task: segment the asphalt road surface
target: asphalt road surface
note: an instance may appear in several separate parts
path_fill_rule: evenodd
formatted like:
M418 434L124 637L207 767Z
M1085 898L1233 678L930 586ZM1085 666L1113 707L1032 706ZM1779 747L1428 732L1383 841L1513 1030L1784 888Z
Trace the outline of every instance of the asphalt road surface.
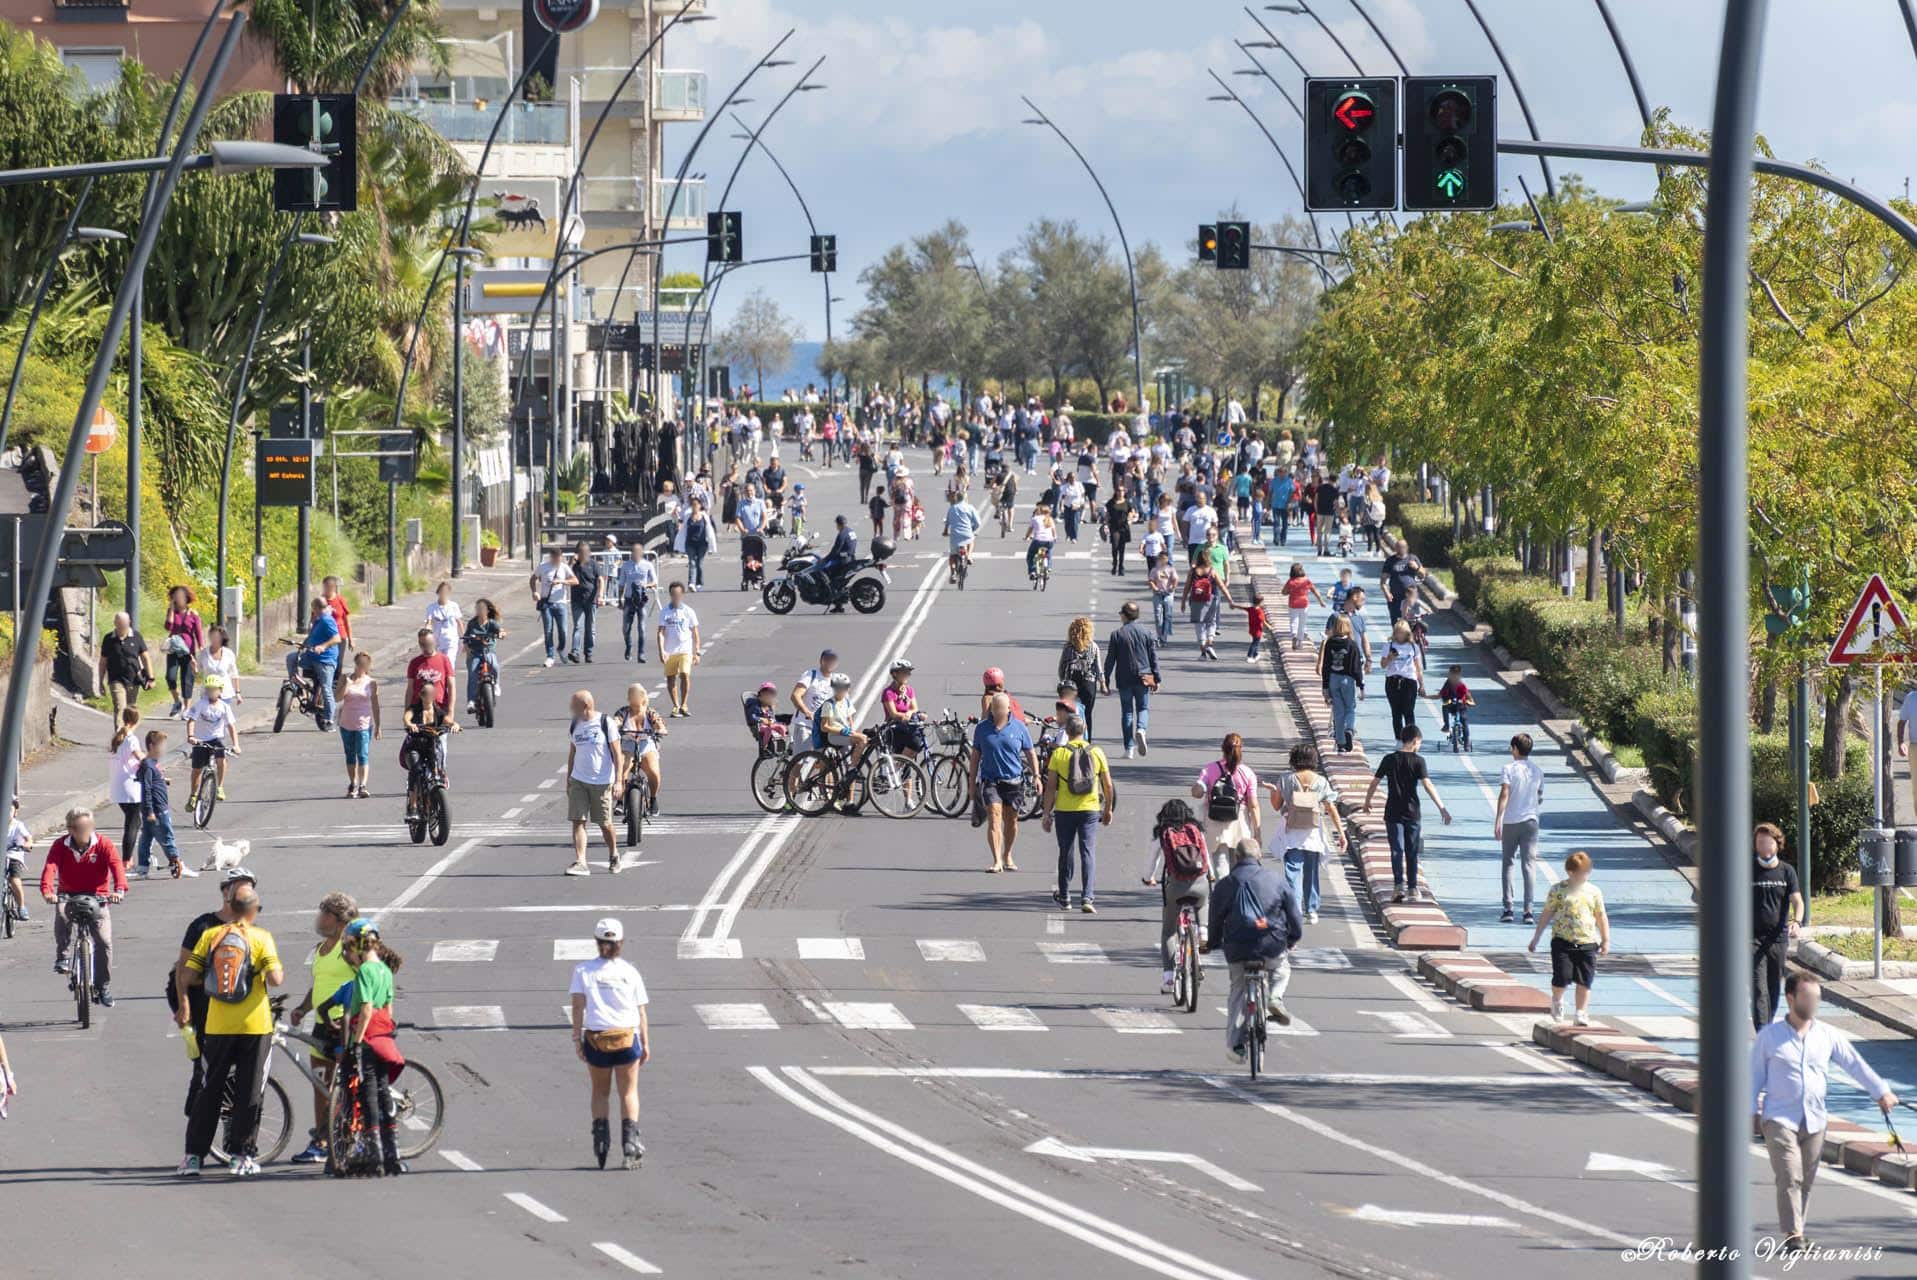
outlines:
M709 647L693 686L694 719L670 721L663 816L624 875L564 878L567 693L586 686L611 707L631 678L657 687L660 666L620 663L616 613L604 611L596 664L542 669L528 597L508 597L502 724L452 739L453 837L443 849L407 841L395 735L376 743L373 798L345 801L338 740L306 725L248 739L214 829L245 838L296 999L320 894L352 891L403 955L398 1012L408 1053L435 1068L449 1091L445 1137L403 1180L337 1181L281 1160L253 1182L177 1181L187 1063L159 993L185 921L218 901L211 879L142 882L115 912L118 1004L80 1032L51 961L47 909L0 951L5 1036L23 1088L0 1132L0 1183L8 1226L0 1276L202 1276L223 1257L255 1274L317 1278L346 1265L384 1275L1006 1277L1046 1274L1378 1277L1597 1276L1688 1265L1623 1259L1642 1240L1687 1241L1695 1207L1691 1121L1641 1094L1531 1048L1527 1020L1465 1012L1417 982L1406 957L1384 948L1334 863L1322 923L1308 931L1289 1002L1297 1019L1257 1084L1225 1057L1221 971L1188 1016L1158 994L1157 891L1140 886L1151 816L1239 729L1258 772L1277 771L1296 731L1267 664L1248 665L1230 620L1217 663L1198 662L1186 628L1169 648L1147 759L1115 761L1121 813L1100 838L1099 915L1060 914L1049 898L1056 846L1032 825L1020 835L1017 874L990 876L982 837L964 821L767 817L751 804L739 693L770 677L786 687L825 645L837 648L870 709L891 656L911 655L922 706L975 712L982 668L1001 665L1027 707L1047 707L1066 622L1089 612L1102 638L1143 576L1113 579L1097 542L1063 547L1049 591L1028 588L1018 543L987 534L967 590L946 586L937 535L902 547L882 615L769 617L720 556L696 605ZM642 1072L645 1166L631 1173L593 1167L583 1071L568 1040L566 983L598 916L620 916L650 991L654 1057ZM1800 1274L1893 1276L1917 1273L1909 1197L1826 1169L1813 1204L1813 1235L1822 1245L1884 1250L1873 1260L1799 1265ZM807 475L816 519L855 505L845 471ZM1758 1224L1773 1222L1768 1166L1753 1145L1750 1191ZM311 1117L305 1083L279 1062L301 1133ZM1096 739L1118 755L1115 700L1096 709ZM208 838L185 827L189 857L205 857Z

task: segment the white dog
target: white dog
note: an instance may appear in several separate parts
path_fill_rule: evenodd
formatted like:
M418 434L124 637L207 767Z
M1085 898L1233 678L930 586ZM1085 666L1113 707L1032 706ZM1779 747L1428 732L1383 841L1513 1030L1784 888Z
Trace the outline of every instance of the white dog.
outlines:
M202 871L215 870L224 871L241 864L250 851L250 842L244 838L228 842L215 837L211 852L202 867Z

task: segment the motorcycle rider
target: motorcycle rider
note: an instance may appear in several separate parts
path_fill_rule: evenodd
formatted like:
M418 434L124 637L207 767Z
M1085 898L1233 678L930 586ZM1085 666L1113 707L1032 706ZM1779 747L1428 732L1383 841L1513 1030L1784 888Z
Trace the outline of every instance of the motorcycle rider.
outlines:
M829 600L836 593L834 589L838 576L849 568L857 561L857 548L856 537L845 514L835 516L836 534L830 549L815 565L801 576L811 578L820 594ZM833 603L831 612L844 612L845 606L842 600Z

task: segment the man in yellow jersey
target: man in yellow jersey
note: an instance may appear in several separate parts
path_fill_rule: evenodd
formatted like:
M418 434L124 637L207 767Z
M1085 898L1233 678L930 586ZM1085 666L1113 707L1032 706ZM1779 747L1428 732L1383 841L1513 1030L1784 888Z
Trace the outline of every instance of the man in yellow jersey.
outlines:
M185 1155L176 1172L180 1177L197 1177L214 1138L229 1083L234 1087L232 1113L226 1137L234 1176L256 1176L261 1168L251 1150L256 1136L273 1027L267 988L284 985L284 973L272 935L257 924L261 901L251 883L235 887L230 902L234 922L204 931L186 965L190 977L200 983L208 996L206 1033L201 1042L206 1074L187 1127ZM186 1026L191 1012L185 1005L175 1014L178 1025Z

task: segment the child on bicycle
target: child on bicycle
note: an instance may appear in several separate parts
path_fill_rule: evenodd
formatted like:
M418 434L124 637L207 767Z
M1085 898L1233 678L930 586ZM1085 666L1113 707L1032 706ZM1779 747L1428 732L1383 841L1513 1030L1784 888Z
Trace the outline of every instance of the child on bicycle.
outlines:
M805 485L801 482L794 485L792 493L787 503L788 512L790 516L791 537L803 537L804 533L807 501Z
M1428 660L1428 627L1431 608L1420 594L1413 594L1402 606L1402 617L1410 629L1413 641L1419 646L1421 661Z
M13 901L16 917L23 922L29 919L23 885L23 875L27 855L33 844L31 832L19 818L20 802L17 796L12 800L12 816L6 840L5 855L5 891Z
M382 942L376 922L363 916L348 924L341 946L343 959L354 971L353 981L335 994L331 1001L345 1004L346 1016L341 1039L346 1073L345 1091L349 1096L355 1088L371 1089L371 1096L362 1098L362 1111L370 1110L376 1119L382 1173L391 1176L409 1172L397 1154L396 1117L390 1087L407 1064L395 1041L396 1026L392 1014L395 993L394 975L402 959ZM352 1152L333 1151L334 1160L351 1159Z
M1469 734L1467 710L1476 704L1462 680L1461 665L1453 664L1448 669L1446 677L1438 692L1441 708L1441 731L1449 735L1454 716L1458 725L1459 749L1469 750Z
M1151 859L1142 881L1147 886L1163 884L1159 934L1164 958L1162 992L1172 992L1176 959L1174 950L1181 897L1194 897L1201 948L1208 942L1206 908L1214 874L1204 832L1185 799L1173 798L1161 806L1154 824Z

